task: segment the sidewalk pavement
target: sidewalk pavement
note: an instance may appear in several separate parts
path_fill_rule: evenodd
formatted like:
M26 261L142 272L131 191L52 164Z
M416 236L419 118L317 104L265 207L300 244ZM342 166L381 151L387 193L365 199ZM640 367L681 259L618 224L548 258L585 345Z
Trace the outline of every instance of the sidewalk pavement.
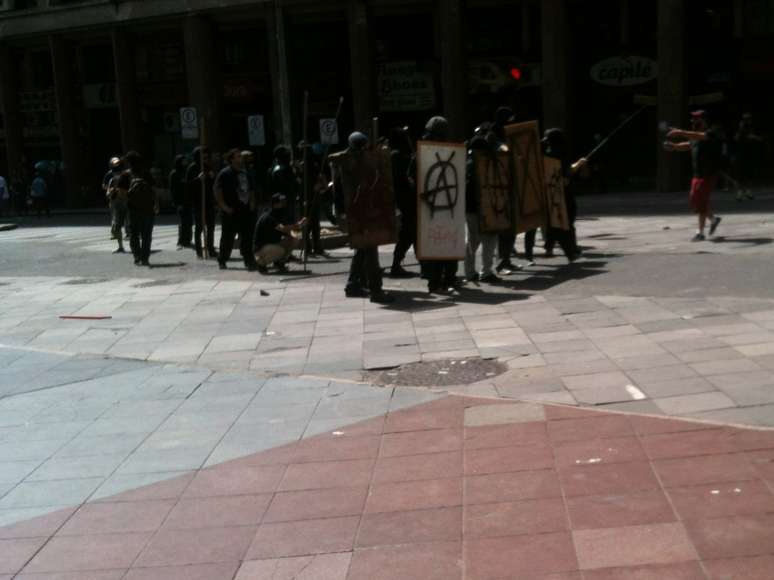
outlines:
M699 423L449 395L407 408L397 408L315 435L216 464L188 464L185 473L167 474L149 486L136 469L119 469L123 482L101 487L88 479L84 485L60 485L55 471L108 463L106 455L82 455L78 461L43 464L39 481L18 485L0 503L43 514L0 528L0 578L76 580L540 580L771 580L774 566L774 432L730 428ZM186 404L208 401L195 412L227 408L217 394L228 390L200 388L168 418L180 429ZM278 381L257 390L253 403L274 386L295 400L340 387ZM153 438L168 431L163 424L142 446L155 443L157 460L166 444ZM59 448L87 454L87 441L77 438ZM370 393L390 393L392 402L404 392L361 388ZM135 408L124 425L144 417ZM135 467L144 463L130 458L123 466ZM42 507L46 501L63 505Z

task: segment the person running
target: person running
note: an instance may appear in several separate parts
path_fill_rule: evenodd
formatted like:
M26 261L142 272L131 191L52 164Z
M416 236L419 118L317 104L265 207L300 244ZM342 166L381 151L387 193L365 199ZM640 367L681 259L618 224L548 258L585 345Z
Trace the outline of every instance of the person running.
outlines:
M243 169L242 152L238 149L232 149L226 153L225 159L227 166L218 173L214 185L214 189L216 202L222 213L222 224L219 256L218 260L220 269L225 270L231 255L236 235L239 234L241 256L248 271L255 271L257 267L253 251L253 236L255 225L254 215L255 201L251 191L247 174Z
M693 175L689 199L690 203L698 217L698 229L691 241L698 242L706 239L704 233L707 222L710 224L709 235L714 235L722 219L714 214L711 205L711 196L717 184L722 156L722 144L717 131L709 127L708 116L705 110L699 110L691 113L692 123L692 130L672 129L668 132L664 148L671 152L690 152L692 157Z
M134 258L135 265L149 266L149 260L151 252L152 236L155 218L159 210L158 199L149 177L145 171L143 158L138 152L130 151L125 158L129 169L122 174L118 181L118 187L127 195L131 228L130 245Z

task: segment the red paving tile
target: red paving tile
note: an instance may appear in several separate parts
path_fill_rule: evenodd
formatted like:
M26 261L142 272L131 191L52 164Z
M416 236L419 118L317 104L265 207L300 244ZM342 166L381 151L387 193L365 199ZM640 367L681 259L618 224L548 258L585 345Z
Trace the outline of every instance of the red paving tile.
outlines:
M343 487L357 487L368 486L371 480L374 464L373 458L364 460L336 461L313 463L294 464L289 466L277 491L295 491Z
M466 453L464 467L465 475L478 475L507 472L537 470L553 468L554 460L552 449L548 447L503 447L491 449L480 449L474 453Z
M229 527L227 528L212 528L197 530L162 530L151 540L134 565L136 567L156 567L198 564L240 562L243 558L257 531L257 527Z
M558 472L563 490L567 496L597 495L623 493L659 489L660 485L649 462L642 461L627 463L597 464L559 468Z
M620 527L675 522L676 518L674 512L665 495L661 490L652 490L627 494L587 496L568 498L567 505L573 529L577 530L586 529Z
M245 557L250 560L279 558L338 552L347 552L353 549L355 538L360 521L360 515L350 517L269 524L261 525Z
M690 520L742 515L754 515L774 511L774 495L771 490L763 481L754 481L731 482L698 486L671 488L667 492L679 517L684 520Z
M752 516L743 516L686 521L685 525L692 540L700 556L705 559L735 558L736 557L765 555L774 553L774 513Z
M173 509L164 522L163 529L168 530L182 530L238 526L258 525L273 498L269 493L260 495L245 495L226 497L219 497L197 498L181 500Z
M386 546L356 551L353 556L347 580L462 580L462 548L460 542L446 542L444 543L429 543L413 545Z
M24 569L24 573L35 572L54 572L99 570L127 568L132 564L151 538L150 533L138 533L136 534L109 534L57 537L51 539Z
M78 535L112 533L143 532L155 532L160 526L174 505L173 500L160 500L154 501L119 503L95 503L82 506L67 522L56 535Z
M275 495L269 508L264 517L266 523L358 515L362 513L367 493L367 487L359 488L343 488L279 493Z
M455 451L444 453L404 456L378 459L373 474L373 483L382 483L412 481L431 479L460 477L463 473L463 451Z
M404 433L385 434L381 451L381 457L391 457L434 453L447 452L462 449L462 429L441 429L437 430L419 431Z
M616 567L627 567L651 564L662 564L698 560L696 553L682 524L677 523L661 524L599 529L575 530L573 534L581 570L589 570Z
M533 535L523 535L499 538L488 538L465 541L466 580L491 580L517 577L531 578L535 576L579 570L570 534L565 532Z
M465 504L470 505L486 503L500 503L533 499L561 497L560 485L555 472L551 470L540 470L469 477L465 477Z
M419 482L407 482L376 484L371 486L364 513L373 513L427 509L458 506L462 505L463 480L458 478L444 479L427 480Z
M550 532L564 531L568 528L567 514L563 500L557 499L530 500L517 502L470 505L465 507L464 518L464 528L465 538L476 538L506 536L512 536L522 534L534 534Z
M369 548L379 546L429 542L460 541L462 537L462 507L366 514L361 523L356 543L356 548Z
M8 580L29 561L17 580L443 580L481 580L707 580L697 560L700 556L711 580L773 579L774 571L774 432L723 428L667 419L632 417L561 407L546 407L547 421L464 428L464 408L498 403L489 399L448 398L345 427L338 431L229 462L67 510L0 528L0 580Z

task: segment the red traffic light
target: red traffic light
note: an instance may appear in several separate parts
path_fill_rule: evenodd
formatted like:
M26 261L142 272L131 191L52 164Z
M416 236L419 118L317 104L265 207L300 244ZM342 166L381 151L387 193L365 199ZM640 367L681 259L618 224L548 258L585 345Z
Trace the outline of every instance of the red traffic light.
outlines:
M510 70L510 75L513 79L517 81L521 80L522 76L522 71L520 68L516 67L512 67Z

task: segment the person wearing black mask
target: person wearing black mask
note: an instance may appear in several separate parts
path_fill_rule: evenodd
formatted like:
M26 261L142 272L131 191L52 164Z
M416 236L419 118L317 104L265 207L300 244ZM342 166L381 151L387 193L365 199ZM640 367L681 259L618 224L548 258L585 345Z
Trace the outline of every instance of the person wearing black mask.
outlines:
M193 234L193 208L190 197L186 189L186 177L185 156L181 155L176 155L174 162L174 168L170 173L168 179L169 187L178 216L178 239L177 243L178 249L191 247Z
M193 150L193 161L189 166L186 173L186 182L188 190L188 195L194 210L195 225L194 236L196 254L201 260L204 256L203 251L205 243L210 258L218 257L214 242L215 216L215 204L213 188L214 184L214 174L212 169L210 151L206 148L198 147ZM205 226L206 224L206 240L203 241ZM202 181L204 181L204 201L202 190Z
M416 244L417 228L417 204L416 187L411 181L408 174L411 163L412 148L407 128L394 128L391 132L389 141L391 149L391 161L393 173L393 183L397 207L401 215L399 237L393 255L393 262L390 272L390 278L410 278L414 275L404 269L402 264L409 249Z
M515 248L516 236L514 232L510 231L499 234L498 245L498 250L499 262L496 269L499 274L507 275L520 268L511 262L511 255ZM499 107L495 113L495 118L491 128L491 132L497 149L507 151L508 147L506 138L505 127L515 122L514 111L509 107Z
M541 142L544 156L559 160L562 165L562 172L564 179L564 193L569 225L569 230L563 230L547 226L545 247L548 254L553 251L554 245L558 242L568 260L573 263L580 255L580 250L577 244L575 225L577 214L577 204L572 182L575 176L587 163L586 159L582 158L572 164L569 155L569 149L566 136L562 130L557 128L547 129ZM532 246L534 246L535 231L529 232L527 236L531 235ZM528 240L528 253L530 253L529 242Z
M258 271L262 274L267 274L269 266L274 265L279 273L287 272L286 263L293 250L300 247L301 241L292 235L302 230L306 222L305 218L294 224L289 224L287 217L287 199L282 193L275 193L271 200L271 208L267 209L259 218L255 227L254 240L254 251Z

